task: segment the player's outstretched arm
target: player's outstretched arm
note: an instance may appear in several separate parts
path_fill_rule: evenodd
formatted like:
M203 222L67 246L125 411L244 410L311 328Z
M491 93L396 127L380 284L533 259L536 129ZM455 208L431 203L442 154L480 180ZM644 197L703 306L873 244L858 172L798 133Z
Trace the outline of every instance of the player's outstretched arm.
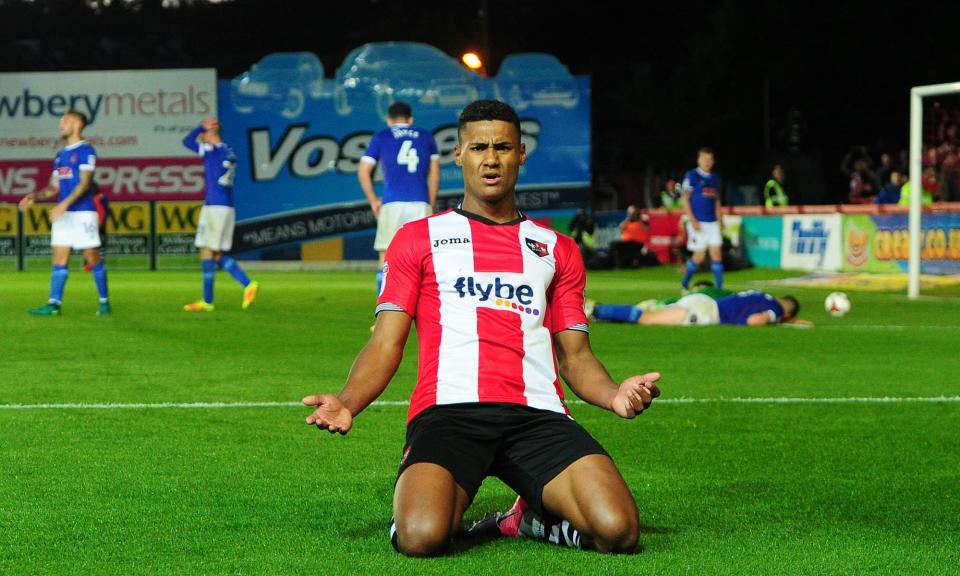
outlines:
M618 385L595 356L590 348L588 335L584 332L573 330L565 330L555 335L555 345L561 375L570 388L584 401L609 410L624 418L633 418L647 408L660 393L656 383L660 377L659 373L653 372L641 375L631 376Z
M352 426L353 418L369 405L383 392L399 366L412 321L411 317L402 312L384 311L379 314L372 336L355 360L343 389L337 395L325 394L307 396L303 400L303 404L317 407L306 419L306 423L333 432L346 434Z

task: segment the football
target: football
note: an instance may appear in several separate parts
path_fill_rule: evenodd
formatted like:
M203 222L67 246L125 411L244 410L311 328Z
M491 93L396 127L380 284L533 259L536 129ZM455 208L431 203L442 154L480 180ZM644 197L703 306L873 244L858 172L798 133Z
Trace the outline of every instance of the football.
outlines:
M824 302L825 310L834 317L839 317L843 316L849 312L851 307L851 303L846 293L842 292L831 292L826 298Z

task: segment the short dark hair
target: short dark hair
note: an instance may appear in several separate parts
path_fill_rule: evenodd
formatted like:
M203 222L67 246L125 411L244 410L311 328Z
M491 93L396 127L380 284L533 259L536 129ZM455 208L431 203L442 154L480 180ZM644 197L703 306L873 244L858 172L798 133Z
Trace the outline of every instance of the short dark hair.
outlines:
M709 154L715 156L715 153L713 148L708 146L705 146L698 149L698 156L701 154Z
M788 312L785 308L784 313L784 319L789 319L796 318L799 313L800 307L799 301L792 295L782 296L781 300L791 304L792 312L788 314Z
M83 113L73 109L69 109L64 115L71 115L78 119L81 123L82 127L86 127L89 121L86 115Z
M521 134L520 121L516 111L510 106L498 100L478 100L471 103L464 108L459 117L458 128L458 137L462 132L466 124L471 122L500 120L511 123L516 127L518 135Z
M412 117L412 108L407 102L397 101L389 106L387 117L391 119L408 119Z

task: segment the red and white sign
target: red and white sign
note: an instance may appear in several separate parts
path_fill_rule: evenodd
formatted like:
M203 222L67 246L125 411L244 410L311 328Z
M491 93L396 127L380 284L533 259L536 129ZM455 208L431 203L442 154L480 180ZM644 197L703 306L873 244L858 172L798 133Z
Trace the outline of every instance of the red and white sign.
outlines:
M174 70L144 70L20 73L0 74L0 201L12 202L49 183L54 155L62 145L58 131L59 118L70 109L82 112L89 120L83 136L97 149L98 159L95 180L112 200L196 199L201 196L203 188L203 169L198 159L182 146L183 136L205 118L217 116L216 70L212 69L178 69Z

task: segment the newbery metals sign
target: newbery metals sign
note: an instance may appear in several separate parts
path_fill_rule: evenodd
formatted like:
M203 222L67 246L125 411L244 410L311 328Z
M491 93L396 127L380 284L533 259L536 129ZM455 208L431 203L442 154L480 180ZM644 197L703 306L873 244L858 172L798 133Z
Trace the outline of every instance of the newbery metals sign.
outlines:
M201 199L203 189L203 168L199 161L181 143L183 136L204 118L217 115L217 83L215 69L158 70L25 73L0 74L0 202L14 202L24 195L47 184L51 173L53 156L62 144L58 137L58 119L70 108L84 113L91 121L83 133L98 151L96 183L115 201Z

